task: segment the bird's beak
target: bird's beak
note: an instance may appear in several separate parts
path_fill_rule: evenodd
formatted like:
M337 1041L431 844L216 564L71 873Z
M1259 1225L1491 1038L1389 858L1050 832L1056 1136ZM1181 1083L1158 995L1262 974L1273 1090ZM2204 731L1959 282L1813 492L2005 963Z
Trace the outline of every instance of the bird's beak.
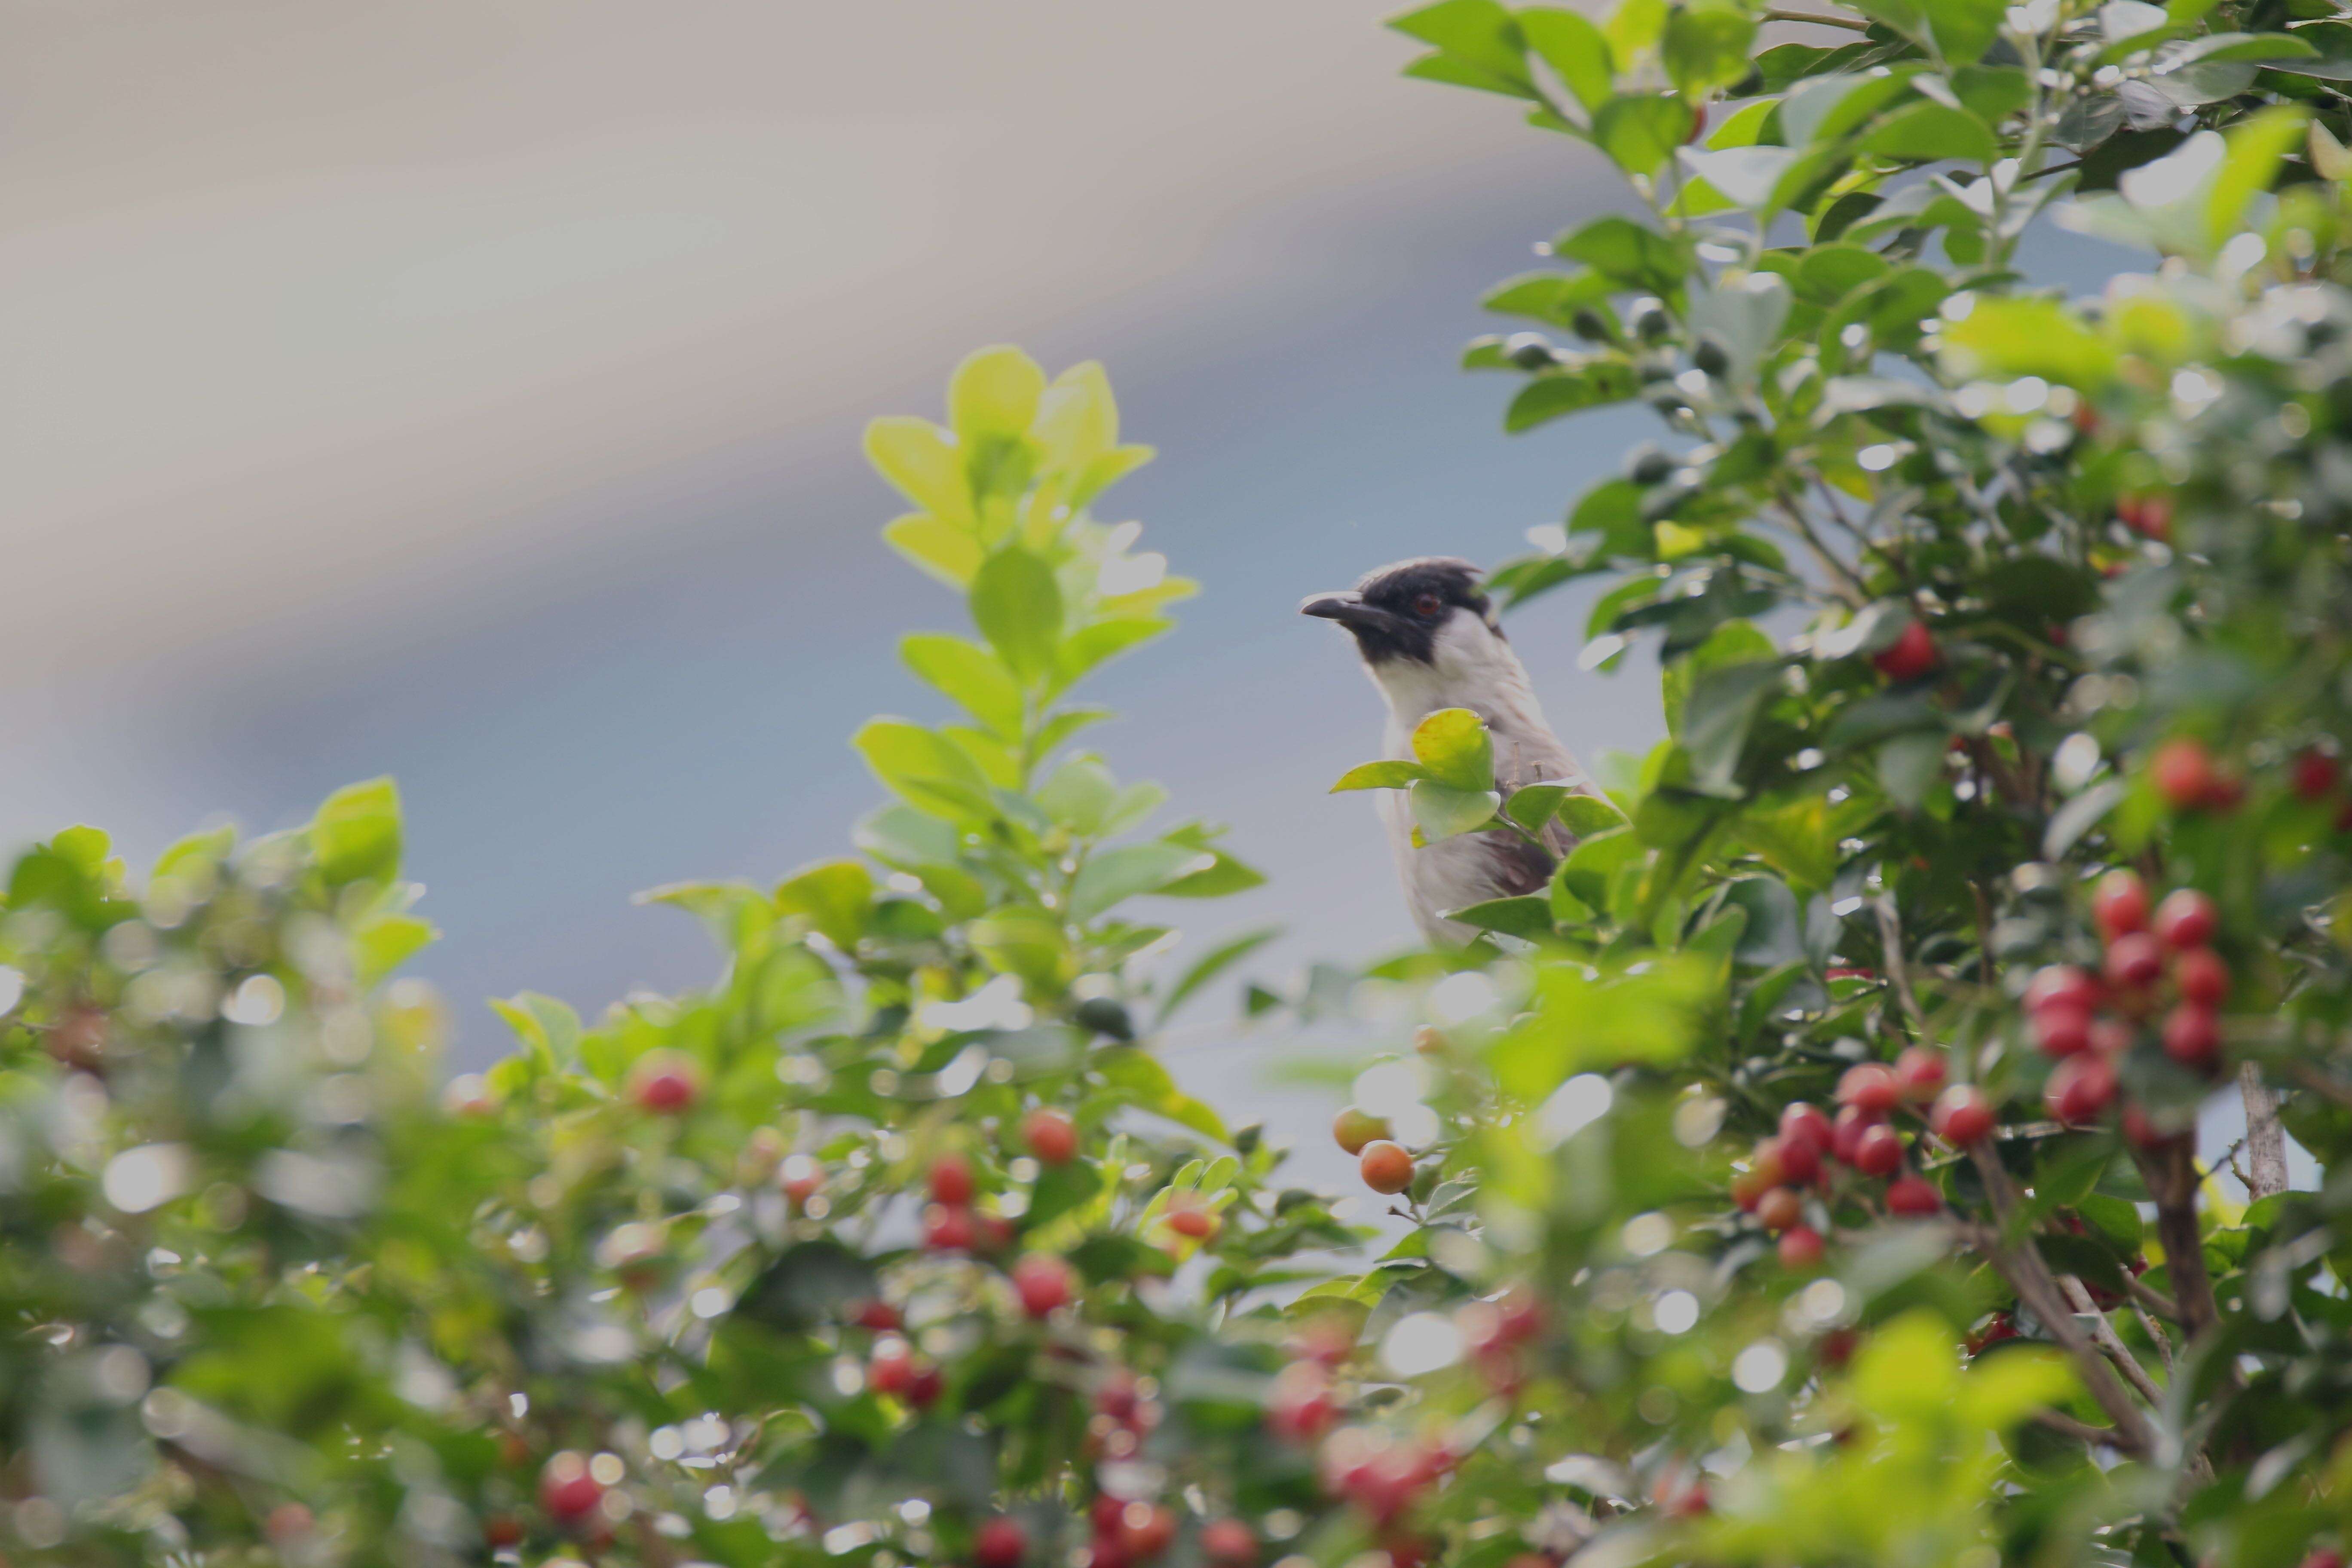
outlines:
M1353 590L1311 596L1300 605L1300 614L1332 620L1353 630L1382 627L1390 625L1391 617L1387 612L1364 603L1360 594Z

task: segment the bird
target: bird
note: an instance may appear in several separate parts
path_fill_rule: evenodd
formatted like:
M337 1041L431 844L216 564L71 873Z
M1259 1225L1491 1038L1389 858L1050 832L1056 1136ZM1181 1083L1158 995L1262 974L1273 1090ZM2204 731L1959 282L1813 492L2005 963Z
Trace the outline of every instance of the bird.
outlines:
M1507 640L1475 564L1458 557L1413 558L1378 568L1350 590L1311 595L1299 605L1301 614L1335 622L1351 633L1367 674L1387 704L1384 756L1411 761L1413 729L1431 713L1447 708L1469 709L1485 721L1491 736L1496 787L1506 794L1533 783L1564 783L1576 794L1602 794L1549 728L1523 664ZM1425 939L1438 946L1462 946L1480 936L1479 930L1445 915L1478 902L1541 891L1574 838L1556 818L1542 829L1540 846L1505 827L1469 833L1416 847L1406 792L1383 789L1377 801L1412 917Z

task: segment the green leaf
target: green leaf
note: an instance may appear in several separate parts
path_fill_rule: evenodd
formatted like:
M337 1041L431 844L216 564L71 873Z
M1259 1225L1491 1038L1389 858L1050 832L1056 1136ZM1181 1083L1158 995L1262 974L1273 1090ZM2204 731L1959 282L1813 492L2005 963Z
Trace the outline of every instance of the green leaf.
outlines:
M1963 379L1986 375L2008 378L2033 374L2084 391L2099 391L2112 379L2116 352L2066 305L2052 299L1979 297L1977 305L1961 321L1947 323L1942 335L1943 351L1950 374Z
M1622 285L1664 294L1679 289L1687 272L1688 260L1675 241L1631 219L1614 216L1596 220L1551 242L1554 256L1584 263Z
M1602 29L1616 70L1630 73L1643 56L1655 49L1667 21L1666 0L1619 0Z
M776 1330L803 1331L840 1323L857 1303L877 1298L879 1287L872 1264L836 1239L825 1236L787 1247L749 1286L732 1308L735 1315Z
M968 754L945 737L902 720L880 718L870 721L853 736L852 743L881 782L919 810L951 820L986 818L994 809L987 780Z
M1897 735L1880 743L1876 752L1876 772L1881 784L1894 801L1906 809L1918 809L1936 784L1945 777L1944 760L1949 741L1942 732Z
M1555 963L1538 969L1530 1009L1490 1047L1489 1058L1499 1089L1530 1105L1538 1103L1574 1073L1636 1063L1661 1067L1679 1060L1694 1047L1717 994L1714 964L1694 955L1666 953L1639 971L1593 977L1579 963Z
M1531 833L1539 833L1549 822L1563 801L1572 794L1574 786L1567 783L1541 782L1519 786L1510 792L1505 802L1505 813L1512 821Z
M1597 109L1611 94L1614 68L1609 44L1599 27L1580 13L1555 6L1531 6L1519 9L1517 20L1528 46L1543 59L1588 110Z
M942 524L970 526L973 513L961 456L951 435L929 421L910 416L884 416L870 420L865 431L864 447L869 463L912 503Z
M1547 940L1555 935L1550 900L1545 897L1533 895L1488 900L1456 910L1444 911L1444 918L1486 931L1495 931L1529 941Z
M358 982L362 988L371 987L438 937L438 930L423 918L404 913L377 913L362 921L352 931L353 956Z
M1155 638L1172 628L1175 623L1164 617L1127 616L1097 622L1078 628L1062 644L1059 667L1062 684L1067 684L1114 658Z
M982 563L971 586L971 610L976 624L1014 673L1025 681L1034 681L1051 671L1061 636L1064 609L1060 591L1052 568L1038 555L1016 545L998 551Z
M1988 164L2000 154L2000 145L1991 130L1966 110L1924 101L1900 110L1876 123L1863 140L1864 150L1885 156L1916 161L1957 160Z
M1592 355L1575 367L1534 377L1516 395L1505 416L1506 433L1517 434L1570 413L1627 401L1639 391L1639 384L1632 366L1618 360Z
M2239 229L2253 196L2271 188L2284 158L2303 139L2305 112L2298 106L2273 106L2239 123L2228 132L2228 150L2206 203L2206 234L2209 246L2217 248Z
M1690 107L1679 97L1658 94L1614 96L1595 112L1592 131L1595 142L1627 174L1648 176L1655 174L1688 136L1693 120Z
M1603 302L1615 289L1610 278L1596 272L1535 271L1517 275L1495 286L1481 300L1482 307L1491 311L1525 317L1564 328L1572 324L1579 311Z
M1009 741L1019 739L1024 706L1020 686L1002 658L994 651L969 640L942 633L918 632L901 638L900 650L904 662L919 677L954 701L981 722Z
M861 863L844 859L810 866L788 878L775 889L774 901L781 913L801 915L844 952L853 951L866 929L876 889L872 876Z
M1504 74L1442 51L1420 58L1408 65L1401 74L1408 78L1467 88L1540 102L1540 93L1521 73Z
M1501 799L1493 789L1473 791L1448 786L1431 778L1412 784L1408 802L1424 844L1433 844L1483 827L1491 822Z
M1213 898L1226 897L1265 885L1265 876L1222 849L1209 848L1212 863L1208 868L1176 879L1157 889L1158 896L1183 898Z
M1030 1205L1022 1220L1022 1229L1034 1232L1087 1202L1100 1191L1103 1183L1098 1170L1086 1160L1073 1160L1059 1165L1047 1165L1040 1172L1031 1190Z
M1663 36L1662 58L1670 78L1685 97L1696 100L1748 74L1757 25L1743 12L1728 5L1705 3L1675 9L1669 16Z
M1497 0L1440 0L1390 19L1386 25L1391 29L1415 38L1499 78L1527 79L1522 36L1510 10Z
M1601 795L1579 793L1571 795L1560 804L1556 816L1579 840L1628 825L1628 820L1613 802Z
M1411 737L1412 749L1431 778L1457 791L1487 791L1494 787L1492 742L1483 721L1469 709L1453 708L1434 711L1419 721Z
M961 592L966 588L983 559L983 549L970 528L952 524L929 513L913 513L896 519L883 529L884 541L912 563L943 584Z
M1036 803L1051 819L1082 838L1100 836L1120 794L1116 780L1101 763L1090 756L1079 756L1061 765L1035 792Z
M1088 856L1073 879L1067 902L1073 919L1092 920L1128 898L1152 891L1181 877L1209 868L1213 858L1193 847L1160 841L1098 850Z
M1431 776L1429 770L1418 763L1389 759L1360 764L1348 771L1330 788L1328 794L1381 788L1406 788L1418 780Z
M525 992L510 999L491 999L488 1005L512 1028L527 1050L549 1070L574 1066L582 1030L575 1012L561 1000L541 994Z
M1179 976L1160 1004L1158 1017L1163 1024L1181 1005L1223 973L1283 932L1280 926L1267 926L1242 933L1211 948Z
M402 816L398 789L393 779L385 777L350 785L334 793L321 805L307 832L322 876L331 884L340 885L363 879L388 881L398 874L402 849Z
M1040 365L1016 347L999 345L974 352L958 365L950 379L949 393L950 421L959 442L968 452L990 438L1017 438L1024 435L1036 416L1047 381Z
M1735 664L1704 671L1695 679L1685 705L1681 738L1692 762L1691 786L1706 794L1736 795L1738 766L1749 730L1762 707L1781 685L1782 667L1775 661Z

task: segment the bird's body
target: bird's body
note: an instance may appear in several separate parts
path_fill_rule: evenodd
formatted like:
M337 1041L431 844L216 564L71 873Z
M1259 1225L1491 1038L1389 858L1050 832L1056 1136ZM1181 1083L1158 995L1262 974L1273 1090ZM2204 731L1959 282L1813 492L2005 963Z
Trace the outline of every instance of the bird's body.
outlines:
M1470 563L1449 557L1404 562L1371 574L1349 594L1319 595L1303 606L1304 613L1339 621L1354 634L1368 675L1389 708L1384 755L1410 761L1413 729L1431 713L1448 708L1468 709L1485 721L1492 739L1496 784L1506 794L1532 783L1565 783L1583 793L1600 794L1548 724L1521 662L1504 637ZM1412 917L1430 942L1458 945L1477 936L1476 929L1443 918L1446 912L1483 901L1538 891L1544 887L1559 857L1573 846L1558 821L1546 826L1542 848L1506 828L1466 834L1416 848L1409 804L1402 791L1382 791L1378 804Z

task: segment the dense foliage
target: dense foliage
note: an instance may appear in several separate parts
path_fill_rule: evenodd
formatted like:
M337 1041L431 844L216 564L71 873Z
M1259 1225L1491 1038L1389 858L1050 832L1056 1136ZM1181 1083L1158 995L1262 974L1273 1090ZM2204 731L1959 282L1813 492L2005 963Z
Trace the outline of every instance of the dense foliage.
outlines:
M1629 0L1607 15L1445 0L1396 24L1433 49L1411 73L1522 99L1538 128L1591 144L1625 173L1643 211L1584 225L1487 302L1548 328L1473 344L1471 364L1523 374L1509 426L1638 399L1666 428L1492 581L1514 604L1599 575L1588 667L1655 645L1670 737L1594 797L1549 785L1497 792L1479 715L1453 710L1344 785L1409 790L1424 837L1565 827L1578 841L1544 893L1459 912L1491 938L1365 970L1353 991L1421 1024L1365 1069L1334 1132L1408 1228L1378 1259L1326 1194L1281 1184L1279 1150L1176 1089L1151 1032L1249 960L1255 932L1171 959L1170 903L1252 884L1209 825L1153 826L1164 800L1083 750L1078 680L1159 632L1187 585L1093 506L1135 464L1101 374L988 350L956 372L946 422L877 421L868 456L915 508L885 538L963 600L978 637L911 635L905 661L960 710L950 724L875 720L855 743L892 799L856 828L858 853L764 887L689 884L649 894L705 921L724 962L707 991L626 999L591 1026L544 995L501 1004L520 1046L489 1072L440 1084L437 1003L392 973L433 935L412 909L391 784L355 785L292 834L191 837L138 879L92 828L65 831L15 863L0 933L0 1548L34 1562L1034 1564L1532 1568L1658 1563L2325 1563L2352 1528L2352 958L2346 942L2352 725L2352 38L2330 2L1868 0L1858 16ZM2166 255L2092 302L2037 292L2014 269L2027 226L2060 197L2068 221ZM1257 1013L1330 1005L1332 971L1300 997L1251 989ZM2243 1141L2198 1131L2242 1105ZM2287 1187L2290 1132L2316 1177Z

